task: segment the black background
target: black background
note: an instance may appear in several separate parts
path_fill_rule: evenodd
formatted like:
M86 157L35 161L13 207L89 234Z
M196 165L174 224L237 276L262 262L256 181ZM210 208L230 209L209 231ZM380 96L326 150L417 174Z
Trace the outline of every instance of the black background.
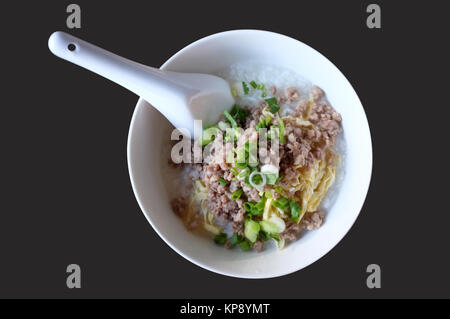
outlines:
M0 297L55 298L276 298L349 297L370 298L393 297L450 297L449 225L447 173L447 156L448 62L448 13L439 1L371 1L382 6L382 30L369 30L365 25L367 1L79 1L82 11L82 30L69 31L65 26L67 1L24 1L1 5L1 34L2 94L1 117L2 163L0 219ZM158 236L144 218L133 195L127 170L126 143L130 119L138 97L94 74L54 57L47 48L47 40L52 31L63 30L124 56L151 66L159 66L180 49L199 38L218 32L241 28L250 28L274 31L299 39L322 53L341 69L356 89L367 113L373 139L374 161L373 177L367 200L356 224L340 244L326 256L306 269L284 277L264 280L246 280L224 277L199 268L172 251ZM373 262L382 266L382 290L369 290L366 286L366 267ZM82 290L69 290L66 286L66 266L73 263L82 266Z

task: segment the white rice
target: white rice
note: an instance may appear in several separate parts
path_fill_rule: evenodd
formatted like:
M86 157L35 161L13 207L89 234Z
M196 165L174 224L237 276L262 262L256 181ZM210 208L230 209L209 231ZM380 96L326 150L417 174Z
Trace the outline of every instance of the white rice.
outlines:
M254 106L257 102L261 101L261 91L253 89L249 84L252 80L258 84L264 84L268 92L267 98L273 97L270 92L271 87L276 87L278 94L282 94L288 87L295 87L300 94L301 100L305 100L309 99L309 95L312 85L309 81L293 71L287 69L272 65L251 62L234 64L218 73L217 75L227 80L233 89L237 91L238 95L236 99L237 104L241 106ZM293 104L285 103L281 110L281 115L283 116L292 112L300 101ZM242 82L246 82L250 89L248 96L244 94Z

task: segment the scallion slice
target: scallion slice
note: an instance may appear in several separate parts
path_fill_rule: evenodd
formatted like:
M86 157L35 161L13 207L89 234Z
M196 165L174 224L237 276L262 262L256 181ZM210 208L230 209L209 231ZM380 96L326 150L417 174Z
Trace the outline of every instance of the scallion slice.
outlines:
M302 207L301 209L301 207L296 201L292 200L290 201L291 219L294 220L296 222L299 220Z
M252 220L246 220L245 225L245 231L244 229L245 236L249 241L253 243L257 240L259 232L261 228L260 224L259 223Z
M245 168L236 176L240 179L244 179L248 176L249 176L251 172L250 170L251 169L247 167Z
M262 96L264 99L267 95L267 90L264 84L258 84L257 87L257 89L261 91L262 92Z
M227 181L222 177L220 177L219 180L219 184L224 187L227 185Z
M281 186L277 186L276 185L275 190L278 194L282 195L283 189Z
M245 251L250 251L251 249L251 245L249 241L245 240L243 241L239 244L239 245L242 251L247 252Z
M244 202L244 208L247 212L251 213L252 209L254 209L255 205L254 204L250 202L246 202L245 204Z
M228 121L229 121L233 128L234 128L238 127L237 122L235 120L227 110L225 110L224 113L225 116Z
M257 171L254 171L249 177L249 181L250 185L259 191L262 191L263 188L266 183L266 176L263 174Z
M221 233L217 235L216 235L214 239L214 242L219 245L224 245L226 243L227 239L227 235L225 233Z
M268 103L269 107L269 111L273 114L277 113L280 109L280 107L277 102L277 99L275 97L264 100Z
M289 201L288 199L284 197L280 197L279 199L272 202L272 205L277 208L279 208L284 211L288 209L289 207Z
M241 189L240 189L236 190L236 191L232 193L232 197L230 197L234 200L236 200L240 199L241 195L243 194L243 190Z
M239 244L245 240L244 237L243 237L236 233L234 233L230 238L229 243L230 241L230 243L233 247Z
M249 88L246 82L242 82L242 84L243 90L245 95L248 95L249 93Z
M266 178L266 181L267 185L275 185L276 182L278 178L277 175L271 173L267 173L265 174Z
M284 144L286 143L285 134L285 127L284 122L280 117L279 124L280 141L283 145Z

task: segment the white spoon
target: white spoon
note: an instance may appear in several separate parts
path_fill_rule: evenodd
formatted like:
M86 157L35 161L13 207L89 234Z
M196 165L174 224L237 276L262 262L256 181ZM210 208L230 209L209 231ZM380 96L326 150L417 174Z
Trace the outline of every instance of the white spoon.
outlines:
M183 73L164 71L134 62L114 54L63 32L55 32L50 36L48 44L51 52L59 57L98 74L122 86L138 95L150 103L157 109L177 128L186 128L194 138L194 120L203 120L203 127L214 124L218 121L224 110L230 109L234 102L229 85L225 80L216 76L204 74ZM196 132L197 137L202 132Z

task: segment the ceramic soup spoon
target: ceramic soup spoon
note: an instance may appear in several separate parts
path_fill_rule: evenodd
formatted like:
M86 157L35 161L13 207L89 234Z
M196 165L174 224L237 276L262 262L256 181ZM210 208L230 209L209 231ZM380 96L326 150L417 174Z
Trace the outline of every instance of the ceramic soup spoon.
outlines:
M51 52L59 57L100 75L128 89L144 99L156 108L177 128L187 129L191 137L198 137L201 132L194 132L194 120L202 120L203 127L217 123L223 111L231 108L234 102L229 85L225 80L216 76L205 74L170 72L147 66L126 59L63 32L55 32L50 36L48 44Z

